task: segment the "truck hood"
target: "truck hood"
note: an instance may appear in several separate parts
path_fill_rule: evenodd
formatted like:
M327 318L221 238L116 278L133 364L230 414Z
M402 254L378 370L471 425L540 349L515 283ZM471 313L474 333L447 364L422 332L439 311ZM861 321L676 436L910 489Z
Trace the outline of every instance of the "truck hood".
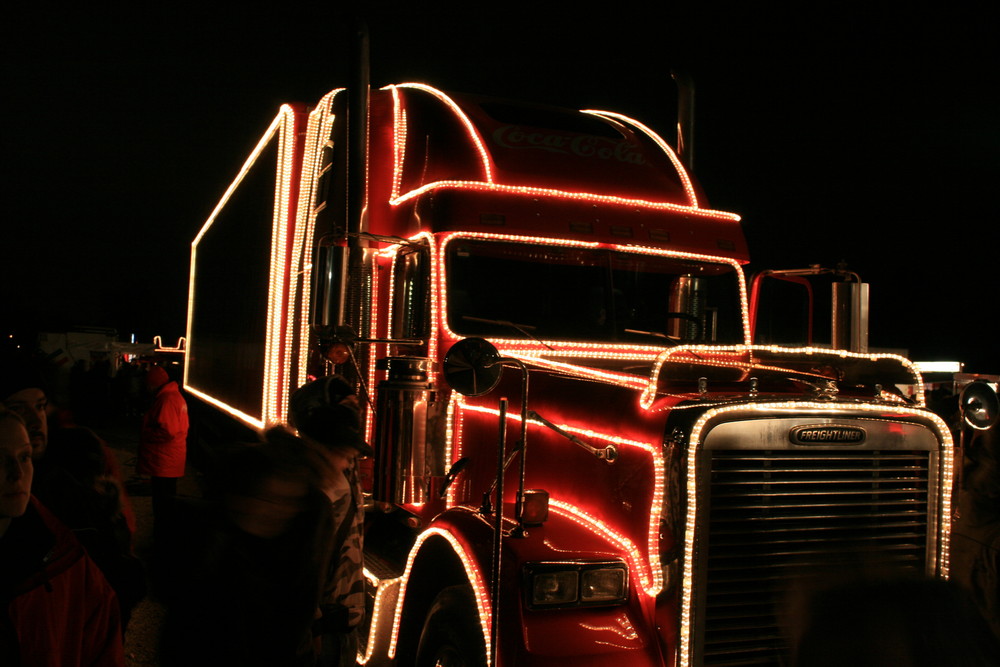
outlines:
M710 396L715 400L757 398L808 399L859 398L897 403L906 400L897 385L921 385L920 374L910 361L897 355L860 354L839 350L745 346L727 347L679 346L656 353L625 355L616 350L605 355L563 353L557 349L552 352L532 355L525 361L559 372L571 375L628 384L642 389L647 401L655 400L656 396Z

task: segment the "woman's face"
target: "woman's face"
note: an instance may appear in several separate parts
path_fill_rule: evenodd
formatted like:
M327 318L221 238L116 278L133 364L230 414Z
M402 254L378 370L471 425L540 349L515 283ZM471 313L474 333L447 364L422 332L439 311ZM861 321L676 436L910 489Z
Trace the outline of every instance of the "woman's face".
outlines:
M0 519L7 519L21 516L26 511L30 495L33 472L31 441L25 428L21 423L9 418L0 418Z

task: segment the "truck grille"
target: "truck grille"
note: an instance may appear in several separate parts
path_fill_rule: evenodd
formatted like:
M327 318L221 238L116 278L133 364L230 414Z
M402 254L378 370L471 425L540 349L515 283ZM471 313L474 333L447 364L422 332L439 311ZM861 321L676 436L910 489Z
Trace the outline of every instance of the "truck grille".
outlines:
M702 665L782 665L786 648L779 619L791 579L829 565L838 553L871 555L907 570L924 573L927 569L931 459L928 451L710 451L710 506L700 549L707 558L703 569Z

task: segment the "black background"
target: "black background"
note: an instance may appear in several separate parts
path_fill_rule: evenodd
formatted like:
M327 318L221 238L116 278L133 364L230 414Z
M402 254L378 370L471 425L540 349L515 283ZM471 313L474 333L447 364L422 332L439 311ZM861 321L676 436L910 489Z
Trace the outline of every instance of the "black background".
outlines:
M635 116L673 141L676 95L668 72L678 66L691 71L698 89L695 170L711 206L742 214L755 269L845 263L872 284L872 345L908 351L915 359L960 359L971 372L1000 372L996 343L998 214L994 205L1000 181L1000 42L996 12L959 3L918 8L902 3L743 3L740 9L704 1L693 10L669 3L611 2L596 6L539 0L535 3L370 3L364 6L371 34L373 85L414 80L449 89L583 108L603 108ZM169 342L185 332L189 243L283 101L315 102L326 91L349 82L342 48L345 4L106 4L97 2L66 9L6 9L3 23L3 280L5 330L85 325L110 326L148 341L156 333Z

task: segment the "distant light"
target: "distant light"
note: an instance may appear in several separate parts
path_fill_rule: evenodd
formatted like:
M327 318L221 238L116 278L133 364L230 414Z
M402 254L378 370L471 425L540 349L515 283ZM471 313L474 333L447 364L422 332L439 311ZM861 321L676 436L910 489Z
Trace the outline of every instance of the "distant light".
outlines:
M913 362L920 373L957 373L962 372L962 363L955 361L936 361L932 362Z

